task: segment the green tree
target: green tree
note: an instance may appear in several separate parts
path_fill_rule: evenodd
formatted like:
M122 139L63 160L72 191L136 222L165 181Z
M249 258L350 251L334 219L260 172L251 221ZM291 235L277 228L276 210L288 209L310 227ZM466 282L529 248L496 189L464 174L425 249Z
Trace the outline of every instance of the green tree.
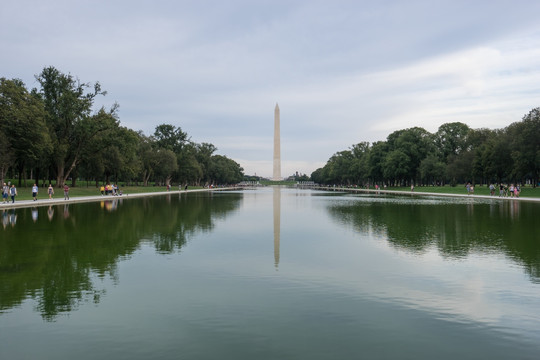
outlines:
M53 67L47 67L35 78L41 85L40 92L44 101L46 113L46 121L53 146L53 159L57 172L57 185L62 186L81 159L81 155L92 139L99 133L108 129L116 124L117 120L116 112L118 108L117 104L113 105L110 110L101 109L93 116L92 109L95 97L99 95L106 95L106 92L101 90L99 82L95 83L90 92L86 90L92 87L86 83L82 83L70 75L66 75Z
M183 148L182 152L178 156L178 165L179 163L178 176L179 182L186 184L191 183L195 184L199 184L203 176L203 172L201 166L197 160L196 153L197 155L197 149L194 143L187 143Z
M368 176L375 182L385 181L384 170L384 162L386 155L388 151L388 145L386 141L379 141L374 143L373 143L368 155L367 164L368 162Z
M391 158L385 160L385 174L394 174L394 176L386 176L397 180L414 181L420 175L419 170L420 164L424 158L435 151L433 135L422 128L416 127L397 131L389 135L387 141L390 147L390 151L388 154ZM401 169L390 169L389 166L395 166Z
M139 133L140 136L140 140L138 148L138 152L141 160L142 170L142 175L143 186L148 186L148 183L151 177L154 173L154 168L157 166L158 158L157 152L154 145L153 146L154 141L152 137L148 137L141 133Z
M449 156L454 155L458 155L467 149L467 136L471 129L466 124L459 122L454 122L452 123L446 123L440 126L435 134L435 143L442 156L442 160L446 163Z
M210 172L211 160L214 153L218 150L213 144L207 143L202 143L200 144L195 144L196 154L196 158L202 171L202 180L208 184L211 180L211 176Z
M11 147L6 135L0 127L0 185L2 185L4 181L7 172L10 165L13 161L13 156Z
M2 132L8 136L9 145L4 144L4 151L8 150L13 152L12 160L17 168L19 176L19 186L23 178L26 179L24 170L29 166L39 167L38 161L51 151L51 146L50 139L46 130L45 121L45 113L42 100L34 93L29 93L23 82L17 79L11 80L0 78L0 127Z
M350 148L353 158L351 168L351 174L354 183L358 184L362 184L368 181L369 176L368 163L370 148L369 142L361 142L354 145Z
M323 168L319 168L312 172L311 177L312 181L313 181L318 184L324 184L325 182L323 178Z
M176 154L171 150L158 148L154 154L154 170L156 178L162 181L165 185L169 185L171 181L173 173L177 171L178 167L177 159Z
M142 166L142 162L137 152L140 139L139 134L133 130L125 127L119 127L116 133L116 141L115 145L119 150L122 160L122 166L119 170L119 176L125 181L135 180L141 172Z
M183 132L180 127L176 127L172 125L168 124L161 124L156 126L154 134L155 141L155 145L160 148L173 151L175 154L179 154L184 146L189 142L189 138L187 133Z
M493 136L489 137L485 142L482 149L481 156L482 168L484 172L490 179L494 179L498 182L506 181L510 180L510 177L513 166L513 162L510 147L510 142L507 133L503 130L497 130L493 132Z
M337 153L332 156L328 161L324 168L325 170L324 174L325 176L325 183L329 183L346 184L351 185L353 178L352 167L354 159L351 150L346 150Z
M536 108L531 110L528 114L524 116L521 122L511 124L506 130L508 134L511 155L514 162L514 166L512 170L512 177L516 180L521 180L525 177L532 178L535 187L540 177L540 108Z
M423 184L434 184L439 181L442 183L445 175L446 165L435 155L431 154L426 157L420 164L420 173Z
M410 167L412 163L410 157L406 153L401 150L394 150L389 152L385 158L383 165L383 174L386 179L390 179L393 184L402 184L407 181L411 173Z
M221 155L213 155L210 162L209 167L209 172L210 182L214 184L235 184L241 182L244 176L243 170L238 163L233 160Z

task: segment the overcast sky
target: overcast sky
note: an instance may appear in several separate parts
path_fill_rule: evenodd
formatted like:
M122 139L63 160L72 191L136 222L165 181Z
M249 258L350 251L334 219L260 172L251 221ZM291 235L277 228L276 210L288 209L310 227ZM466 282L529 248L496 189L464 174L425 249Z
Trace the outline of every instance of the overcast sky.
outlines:
M34 76L47 66L52 66L85 82L99 81L108 95L98 101L101 106L119 102L121 125L152 135L156 125L166 123L181 127L197 143L208 142L216 145L218 153L238 161L247 174L272 176L274 108L277 102L281 110L282 176L297 172L309 174L324 165L330 156L359 142L384 140L392 131L418 126L434 133L443 123L461 121L473 128L503 128L540 105L540 1L455 0L287 1L222 1L52 0L0 0L0 77L22 79L29 89L38 86Z

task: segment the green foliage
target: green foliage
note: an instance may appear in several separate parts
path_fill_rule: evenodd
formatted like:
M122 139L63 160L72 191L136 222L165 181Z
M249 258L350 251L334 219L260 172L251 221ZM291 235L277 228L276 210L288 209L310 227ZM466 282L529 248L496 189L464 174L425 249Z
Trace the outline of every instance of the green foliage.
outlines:
M82 154L96 135L108 129L116 124L116 111L118 107L116 104L108 111L102 108L96 114L92 115L92 111L94 100L97 95L106 95L97 81L93 86L83 83L69 75L64 74L53 67L48 67L43 69L42 73L35 78L41 84L41 95L46 113L45 119L53 145L52 162L56 166L58 186L62 186L76 166L80 163Z
M109 108L94 109L94 101L98 95L106 95L99 82L93 84L83 83L71 75L63 73L53 67L46 67L35 77L41 88L29 92L21 80L0 78L0 175L2 179L9 175L25 180L29 172L35 175L36 183L48 181L60 187L71 178L74 187L79 176L88 181L95 181L96 186L101 180L107 183L124 181L137 183L141 181L145 186L153 181L162 185L174 182L196 185L240 182L243 177L243 170L238 164L224 156L215 155L217 148L212 144L206 143L198 144L191 141L188 135L179 127L169 124L161 124L156 127L153 135L149 136L121 126L117 115L118 103Z
M46 113L41 99L34 93L29 93L25 87L24 83L19 80L8 80L4 78L0 78L0 133L5 138L0 145L0 157L5 161L4 164L12 164L17 168L19 176L27 166L35 166L52 151L52 146L45 122ZM4 174L7 168L2 171L2 179Z
M374 183L391 185L463 183L468 182L486 184L491 182L524 183L538 184L540 176L540 108L535 108L526 115L521 122L514 123L506 128L497 130L483 129L471 129L466 124L455 122L441 125L436 133L432 134L421 128L417 127L395 131L388 136L386 140L373 143L371 147L365 142L355 145L349 150L338 152L331 157L323 168L318 169L311 174L312 180L320 184L365 185Z
M435 135L435 144L438 148L443 161L447 161L448 157L453 155L457 156L467 149L467 137L471 130L467 125L459 122L455 122L453 123L448 123L441 125Z
M214 155L211 159L209 166L209 177L213 180L211 181L220 184L233 184L241 182L243 178L243 170L238 163L224 156L218 155Z
M183 132L180 127L176 127L172 125L168 124L162 124L157 126L154 133L155 143L156 147L172 151L177 154L181 152L184 145L186 145L189 140L187 133Z

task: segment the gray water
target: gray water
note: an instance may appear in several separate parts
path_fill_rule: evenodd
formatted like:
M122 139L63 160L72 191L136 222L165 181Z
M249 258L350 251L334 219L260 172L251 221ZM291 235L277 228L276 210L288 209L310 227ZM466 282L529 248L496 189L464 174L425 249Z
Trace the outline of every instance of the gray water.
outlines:
M359 195L278 188L245 191L158 197L4 211L0 240L0 359L348 359L355 358L378 359L540 359L540 204L511 201L377 195Z

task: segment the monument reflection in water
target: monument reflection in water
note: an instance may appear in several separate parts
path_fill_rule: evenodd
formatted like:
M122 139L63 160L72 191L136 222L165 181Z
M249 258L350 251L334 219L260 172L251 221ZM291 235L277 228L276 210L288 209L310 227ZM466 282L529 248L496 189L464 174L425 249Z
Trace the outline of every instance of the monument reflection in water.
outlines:
M366 358L463 359L536 359L540 351L540 252L538 214L539 204L511 201L339 194L274 187L250 191L207 194L191 194L30 209L8 210L2 213L3 228L0 232L0 359L33 358L114 358L145 359L151 358L320 359Z
M280 248L281 212L281 189L278 185L273 188L273 220L274 230L273 228L274 236L274 263L277 270L279 266Z

